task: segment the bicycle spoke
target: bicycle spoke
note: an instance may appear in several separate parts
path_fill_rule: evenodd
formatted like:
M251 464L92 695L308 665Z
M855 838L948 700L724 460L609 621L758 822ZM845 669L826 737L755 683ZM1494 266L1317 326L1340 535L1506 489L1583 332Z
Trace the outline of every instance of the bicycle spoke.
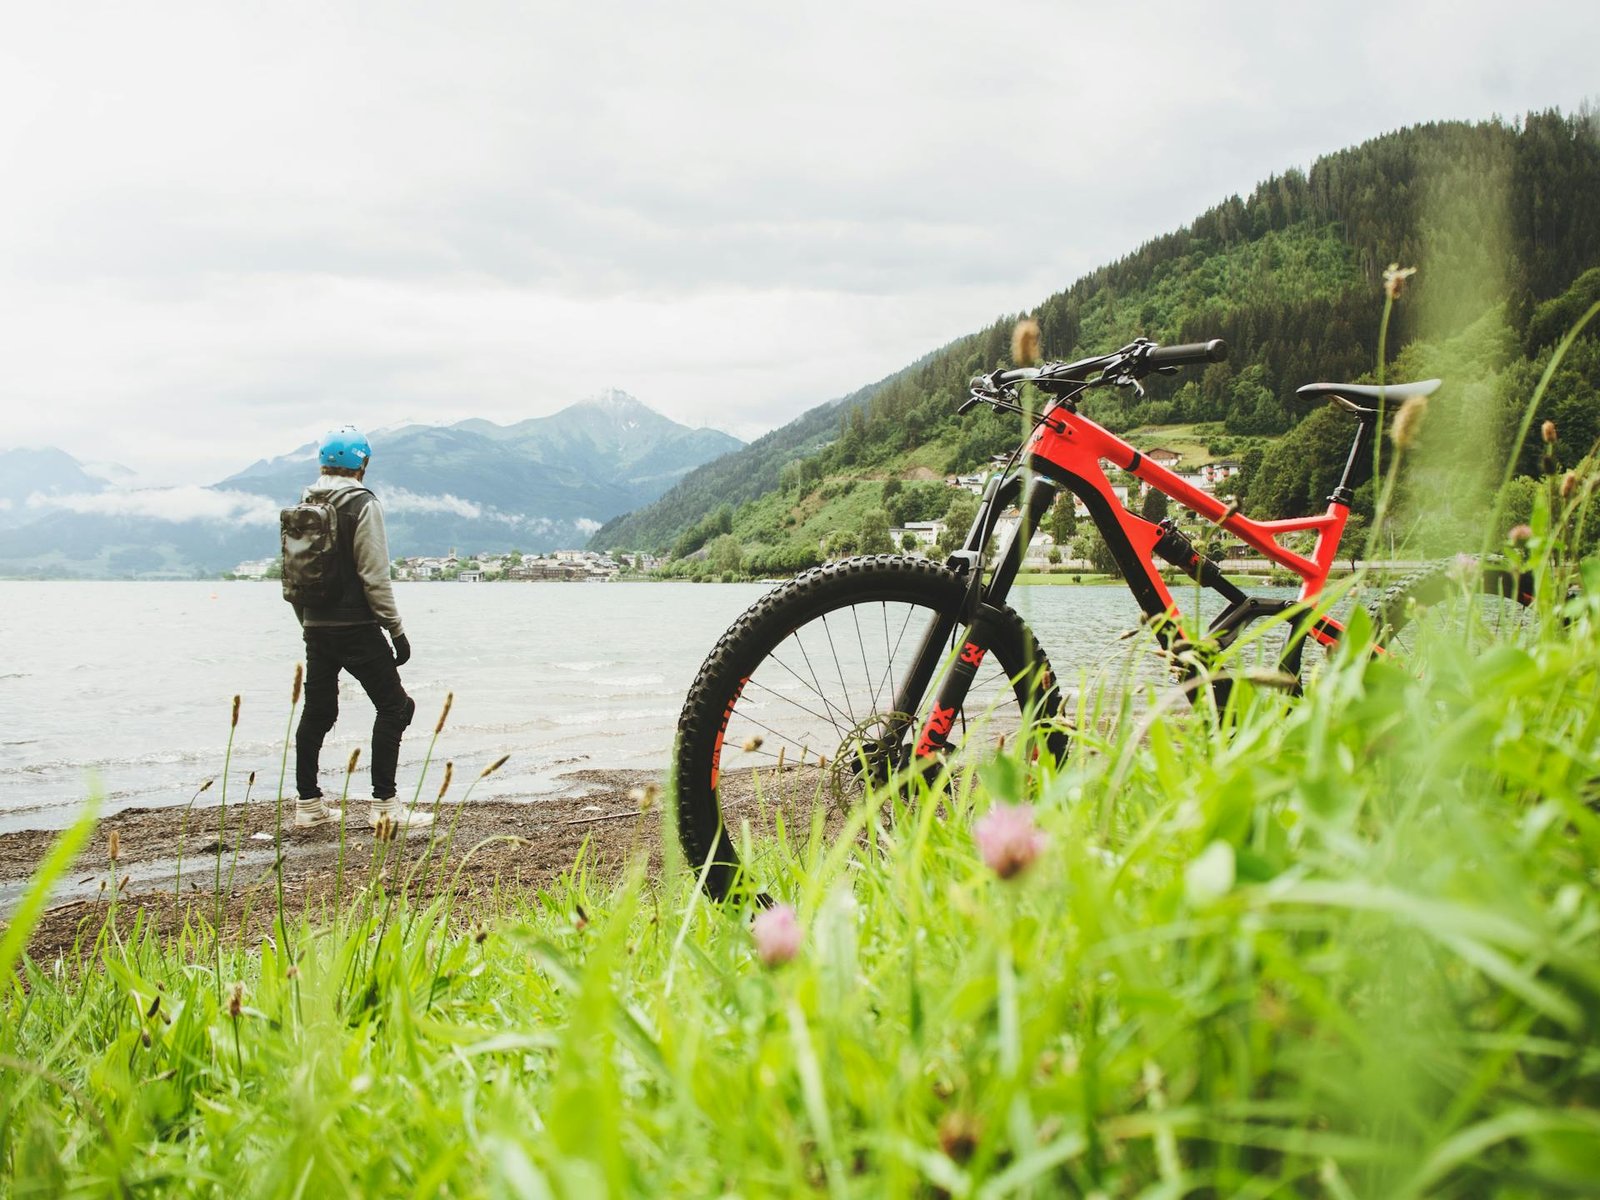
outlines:
M822 687L803 644L795 634L791 634L788 640L793 640L806 664L807 670L811 673L812 682L809 684L795 671L776 657L776 651L770 659L790 672L802 686L806 686L823 701L824 706L838 712L837 707L828 698ZM849 714L839 714L843 717ZM853 717L850 723L854 724Z
M794 747L803 753L809 749L808 745L799 741L744 713L740 713L740 719L769 734L790 746ZM753 754L762 752L760 747L746 750L741 746L741 752Z
M807 714L837 732L843 728L836 720L776 691L761 681L753 679L747 687L753 687L773 697L774 700ZM735 712L754 723L758 723L746 713L743 705L735 707Z
M825 613L821 622L841 685L852 726L857 722L853 709L849 703L849 689L843 678L843 670L834 641L828 617Z
M868 664L868 658L861 632L859 618L856 610L853 606L850 611L857 638L858 646L861 652L861 661L869 682L871 682L871 673ZM872 707L871 711L875 713L879 711L878 696L878 688L874 684L872 694Z
M888 651L886 671L890 688L889 695L892 700L899 699L899 687L894 677L894 666L900 655L900 650L916 609L907 605L905 618L897 635L892 651ZM884 604L885 645L888 646L888 624L887 605ZM936 615L932 620L937 620Z

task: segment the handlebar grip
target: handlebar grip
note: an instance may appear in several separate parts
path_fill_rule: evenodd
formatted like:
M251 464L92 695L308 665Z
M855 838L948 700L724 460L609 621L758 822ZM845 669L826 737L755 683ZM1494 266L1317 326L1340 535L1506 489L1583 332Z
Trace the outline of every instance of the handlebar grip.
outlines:
M1228 354L1226 343L1220 339L1213 339L1208 342L1154 347L1145 358L1146 363L1154 367L1196 365L1226 361Z
M1040 369L1031 367L1025 367L995 372L991 377L996 384L1002 386L1008 386L1015 383L1030 381L1036 378Z

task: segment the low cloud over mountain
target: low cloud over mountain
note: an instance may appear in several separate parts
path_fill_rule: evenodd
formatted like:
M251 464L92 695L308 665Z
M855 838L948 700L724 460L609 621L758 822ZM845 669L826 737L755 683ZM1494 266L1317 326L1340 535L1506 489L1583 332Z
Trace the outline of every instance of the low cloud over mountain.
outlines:
M610 391L554 414L504 427L476 419L445 427L413 425L371 434L375 454L367 482L384 504L394 554L509 548L535 552L582 544L607 520L656 498L691 469L742 445L728 434L678 425L622 392ZM166 577L216 574L242 561L276 555L278 509L295 501L317 472L314 447L305 446L215 483L153 489L117 488L58 449L0 452L0 572L11 575Z

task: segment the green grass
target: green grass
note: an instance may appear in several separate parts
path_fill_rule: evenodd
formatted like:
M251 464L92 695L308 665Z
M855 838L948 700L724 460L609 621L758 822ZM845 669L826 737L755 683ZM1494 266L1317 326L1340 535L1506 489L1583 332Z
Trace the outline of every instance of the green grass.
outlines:
M1600 851L1600 615L1593 604L1547 602L1536 642L1432 641L1407 663L1353 654L1332 664L1302 701L1240 686L1222 727L1182 705L1090 692L1072 753L1058 771L1028 765L1025 748L960 779L948 799L882 800L857 816L863 837L829 844L812 828L791 828L754 855L767 886L797 909L805 938L794 962L765 968L754 953L747 907L706 904L682 864L602 883L581 865L545 894L504 897L486 930L455 927L442 906L410 911L371 881L370 908L291 931L294 963L271 944L218 950L203 923L175 939L102 930L66 961L14 963L26 911L0 946L8 982L0 1011L0 1193L293 1195L1107 1195L1541 1196L1584 1193L1600 1169L1600 896L1595 888ZM996 878L974 848L973 820L998 801L1032 803L1049 842L1017 880ZM79 826L40 877L64 870Z

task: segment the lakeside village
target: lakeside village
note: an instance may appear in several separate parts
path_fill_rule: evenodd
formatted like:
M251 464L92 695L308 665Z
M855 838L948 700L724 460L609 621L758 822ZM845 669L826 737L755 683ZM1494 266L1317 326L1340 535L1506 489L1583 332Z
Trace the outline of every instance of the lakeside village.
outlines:
M650 576L666 565L667 559L643 553L560 550L539 554L523 554L518 551L486 551L463 558L452 549L447 555L402 557L393 560L391 576L396 581L469 581L602 582ZM948 533L944 520L914 521L888 529L891 543L897 550L917 556L931 556ZM1091 561L1071 556L1070 547L1059 547L1051 534L1041 529L1032 536L1023 565L1036 570L1061 569L1092 570ZM1241 469L1235 460L1218 460L1181 475L1186 482L1209 493ZM228 574L228 578L257 581L279 577L278 558L242 561ZM946 485L981 496L988 477L986 473L947 476ZM1175 451L1158 447L1145 452L1147 459L1177 471L1181 456ZM1115 482L1112 489L1120 503L1129 505L1130 482L1138 487L1135 504L1149 488L1128 477L1129 482ZM1005 534L1021 517L1014 508L1001 518L1000 531ZM1075 505L1079 518L1088 518L1088 509L1078 500ZM997 456L995 466L1003 466L1007 456ZM702 548L689 557L704 557L707 552Z

